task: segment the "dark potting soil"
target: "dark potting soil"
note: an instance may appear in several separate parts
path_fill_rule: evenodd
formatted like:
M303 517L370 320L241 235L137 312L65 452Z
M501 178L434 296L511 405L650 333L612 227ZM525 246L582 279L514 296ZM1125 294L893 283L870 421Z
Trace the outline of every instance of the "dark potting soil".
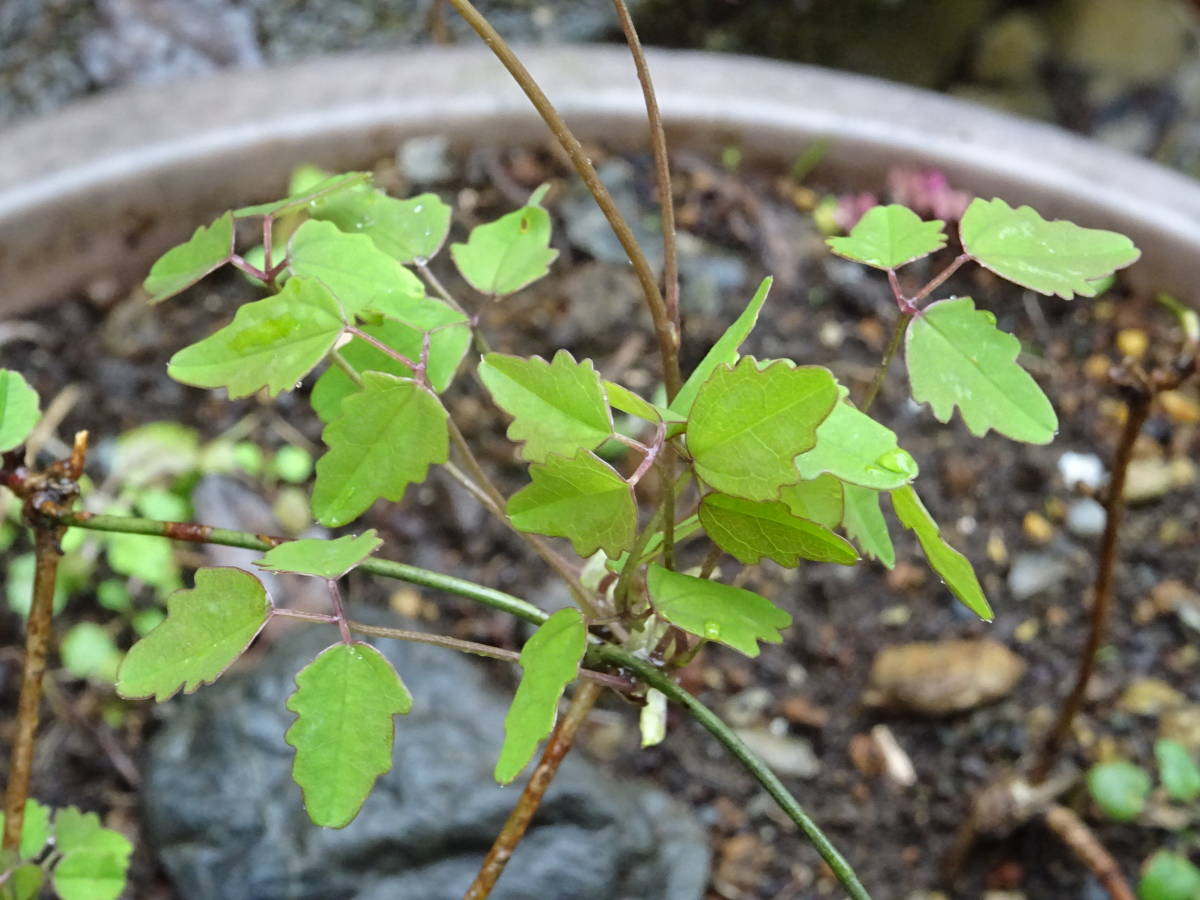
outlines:
M1171 322L1152 300L1117 288L1098 300L1048 301L969 266L945 286L944 295L971 294L1024 342L1027 364L1059 409L1061 434L1046 448L969 435L957 418L945 426L909 400L902 362L894 365L874 412L919 460L921 494L951 542L971 558L998 615L991 626L976 621L926 569L913 539L896 529L897 567L806 565L788 572L770 564L744 573L727 558L725 572L776 601L796 617L783 642L752 661L720 648L706 649L681 676L685 684L798 773L784 779L857 869L877 900L907 900L940 888L941 867L976 790L1031 749L1063 697L1085 632L1096 537L1064 523L1079 494L1058 471L1064 452L1109 458L1122 412L1105 365L1143 338L1151 353L1170 345ZM829 255L810 219L813 191L783 173L758 170L733 173L710 160L680 154L675 160L686 337L684 366L693 366L745 303L762 276L775 275L775 286L745 352L829 366L857 398L869 383L897 313L883 277ZM251 438L276 447L288 425L316 443L320 430L301 389L272 401L232 401L169 381L164 368L171 353L218 328L252 292L237 275L217 276L162 307L149 308L132 286L100 285L19 321L0 322L0 361L25 372L47 403L68 389L73 395L57 434L88 428L100 443L142 423L176 419L213 437L244 421ZM380 180L398 193L434 188L456 207L455 240L473 225L511 209L547 179L560 256L550 276L502 303L478 305L483 327L497 350L548 356L560 347L593 360L604 374L648 395L658 378L649 323L627 264L581 188L548 154L524 150L447 159L454 180L430 185L384 165ZM1078 763L1118 753L1147 763L1161 716L1139 714L1116 700L1133 681L1150 678L1176 688L1178 715L1200 711L1200 653L1187 623L1150 598L1167 583L1195 584L1200 506L1191 478L1200 408L1193 390L1155 413L1137 450L1147 472L1171 469L1164 490L1129 511L1116 583L1117 611L1079 733ZM839 895L817 856L757 786L702 729L674 711L662 746L639 751L634 709L610 699L594 717L581 745L618 774L650 777L693 807L710 828L714 859L710 897L775 900ZM138 843L130 897L174 896L138 832L138 753L154 720L138 705L114 726L103 714L114 701L111 688L74 679L59 668L50 679L34 794L54 804L74 803L102 811ZM379 504L365 519L386 536L385 555L479 580L548 606L563 602L563 591L506 530L487 519L450 480L437 473L398 505ZM901 642L984 636L1003 642L1023 658L1028 670L1007 698L948 719L869 709L860 698L876 651ZM1037 821L1007 839L978 846L952 896L977 897L985 889L1017 891L1030 898L1093 898L1099 886ZM420 598L411 590L355 580L359 601L390 605L457 636L519 648L524 632L505 617L453 597ZM507 423L464 373L449 404L504 491L511 493L526 481L504 432ZM610 155L593 153L615 195L656 249L653 178L647 157ZM1065 799L1088 819L1131 879L1144 856L1166 841L1162 829L1104 823L1079 789ZM0 709L15 709L21 628L16 615L0 614ZM884 724L915 768L915 783L903 786L880 771L866 735ZM77 620L103 618L92 597L80 595L56 621L60 633ZM951 258L947 251L902 279L916 285ZM465 300L470 294L441 259L435 270ZM0 723L0 745L6 749L13 727ZM495 678L513 681L513 671L497 666Z

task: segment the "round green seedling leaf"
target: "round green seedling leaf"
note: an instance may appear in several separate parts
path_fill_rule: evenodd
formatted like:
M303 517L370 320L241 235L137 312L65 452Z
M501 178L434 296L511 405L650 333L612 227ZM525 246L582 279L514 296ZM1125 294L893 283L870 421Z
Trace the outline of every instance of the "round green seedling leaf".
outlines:
M793 515L785 503L778 501L755 502L718 493L709 493L703 499L699 512L700 520L709 536L718 546L745 564L756 564L766 557L783 566L794 569L802 559L851 565L858 561L858 554L848 542L820 524Z
M161 302L181 292L230 260L234 252L234 213L227 212L208 226L198 227L189 240L171 249L155 262L143 285L151 303Z
M1152 856L1146 866L1138 885L1138 900L1196 900L1200 895L1200 869L1184 856L1164 850L1160 850Z
M0 452L8 451L22 444L30 434L40 418L38 395L19 372L7 369L0 369Z
M833 237L826 240L828 244L837 255L883 270L893 270L937 251L945 245L944 221L939 220L923 221L913 211L901 205L894 204L870 208L852 229L848 237Z
M1087 786L1095 802L1111 818L1118 821L1132 821L1143 811L1152 785L1150 775L1142 768L1131 762L1122 760L1094 765L1087 774Z
M298 689L288 700L287 709L299 716L285 734L285 741L296 750L292 777L302 790L307 811L314 824L334 828L345 827L356 816L379 775L386 773L392 766L395 715L409 713L413 699L393 667L375 648L361 642L337 644L326 649L296 676Z
M1189 803L1200 797L1200 769L1186 748L1177 741L1169 739L1160 739L1155 744L1154 750L1159 769L1161 783L1169 796L1176 801Z
M255 565L273 571L313 576L328 579L340 578L358 565L382 545L382 541L373 528L360 535L343 537L335 539L303 539L285 542L269 550Z

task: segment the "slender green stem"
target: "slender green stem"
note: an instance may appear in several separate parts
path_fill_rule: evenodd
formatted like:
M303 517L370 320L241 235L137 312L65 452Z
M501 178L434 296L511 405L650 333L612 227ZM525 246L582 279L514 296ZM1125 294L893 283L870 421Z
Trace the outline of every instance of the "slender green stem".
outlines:
M673 445L668 441L664 446L660 459L660 471L663 497L661 503L664 511L663 524L662 556L664 568L673 570L675 566L674 556L676 513L676 495L674 481L676 454Z
M628 607L628 593L634 576L640 567L642 556L653 534L659 529L664 518L665 506L660 505L655 511L648 523L637 537L633 546L628 550L628 555L619 575L613 594L614 602L618 611L625 611Z
M338 350L332 350L329 355L331 362L336 366L358 387L362 388L363 382L360 373L352 366Z
M469 0L449 0L455 9L479 35L505 67L524 92L558 141L605 216L627 255L641 286L652 319L664 370L664 380L669 400L673 399L682 386L678 354L679 334L672 324L654 272L629 225L596 172L582 145L524 65L503 38Z
M891 364L902 342L907 329L913 318L911 313L903 312L898 320L888 345L872 382L863 398L860 408L865 413L869 412L880 390Z

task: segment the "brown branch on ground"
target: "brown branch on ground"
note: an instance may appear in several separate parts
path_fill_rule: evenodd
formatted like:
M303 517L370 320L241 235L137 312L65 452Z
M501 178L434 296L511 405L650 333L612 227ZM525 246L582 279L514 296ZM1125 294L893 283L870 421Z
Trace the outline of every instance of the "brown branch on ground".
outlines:
M1046 811L1043 818L1047 825L1073 852L1077 859L1085 865L1113 900L1137 900L1121 872L1115 860L1083 820L1072 810L1065 806L1054 804Z

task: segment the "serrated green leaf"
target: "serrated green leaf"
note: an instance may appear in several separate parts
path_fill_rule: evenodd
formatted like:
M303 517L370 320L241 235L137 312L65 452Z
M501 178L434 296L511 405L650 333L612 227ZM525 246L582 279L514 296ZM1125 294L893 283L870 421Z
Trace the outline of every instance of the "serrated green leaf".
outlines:
M902 525L915 533L929 564L957 599L984 621L992 621L994 614L985 596L970 562L943 539L939 527L927 510L910 484L891 492L893 506Z
M982 437L990 428L1016 440L1039 444L1051 442L1059 425L1053 406L1032 377L1015 362L1021 349L1018 339L996 328L994 315L984 310L976 310L972 298L964 297L933 303L914 319L906 335L906 358L914 400L929 403L937 420L948 423L957 404L969 431Z
M720 547L744 564L757 564L764 556L786 567L795 568L801 559L852 565L859 560L858 554L848 542L820 524L792 515L787 505L779 501L754 502L718 493L710 493L704 497L699 510L700 519L710 538Z
M1138 900L1196 900L1200 895L1200 869L1184 856L1164 850L1159 850L1150 859L1138 884Z
M558 257L558 250L549 248L551 226L550 215L539 205L528 205L493 222L476 226L471 232L466 243L451 244L451 255L460 273L471 286L482 293L496 297L513 293L547 274L549 265Z
M1128 761L1121 760L1094 765L1087 773L1087 786L1094 800L1108 816L1117 821L1130 821L1136 818L1143 810L1152 785L1150 775L1142 768Z
M333 579L342 577L373 553L383 543L373 528L357 536L346 536L335 539L300 539L283 543L266 552L254 565L268 570Z
M663 411L651 403L621 385L604 379L603 386L609 404L612 408L624 413L654 424L661 423L664 419Z
M787 359L761 365L751 357L745 357L734 367L720 365L699 391L689 416L687 444L699 477L717 491L753 500L776 499L781 487L798 481L795 458L815 446L817 428L829 414L838 398L837 384L827 369L813 366L797 367Z
M793 515L815 522L829 528L834 528L841 524L844 511L843 483L832 475L822 475L812 480L803 480L794 484L785 486L780 491L780 500L787 505Z
M559 350L549 363L537 356L528 359L497 353L486 354L478 367L480 376L498 406L514 417L506 435L515 442L525 442L520 453L525 460L542 461L551 453L572 458L579 449L593 450L611 435L613 427L609 405L601 381L589 359L578 363L567 350Z
M105 854L127 860L132 851L132 846L126 837L117 831L103 827L98 814L82 812L74 807L65 807L56 812L54 824L56 848L60 853L69 854L83 851Z
M390 663L375 648L361 642L336 644L323 651L295 677L298 688L287 701L287 709L299 716L285 734L285 741L296 750L292 778L300 786L311 821L322 827L341 828L353 821L378 777L392 768L395 715L409 713L413 699Z
M790 626L792 617L762 596L747 590L671 571L652 562L647 571L647 586L656 612L672 624L692 634L725 644L751 657L759 655L758 642L781 643L780 629Z
M905 206L894 204L870 208L852 229L847 237L829 237L826 242L837 255L883 270L893 270L913 261L932 254L944 246L947 239L943 230L944 222L940 220L922 221L919 216Z
M366 235L345 233L331 222L309 220L299 227L289 242L288 265L294 276L315 280L325 286L348 313L360 316L369 313L393 314L402 317L425 299L424 286L418 277L391 256L381 250Z
M427 193L403 200L394 198L379 190L348 192L318 203L310 212L311 218L331 222L345 232L365 235L371 239L380 250L402 263L422 263L434 257L441 248L449 232L452 208L434 194Z
M240 218L271 215L275 217L304 208L328 199L337 194L368 183L371 177L369 172L350 172L329 176L294 193L285 199L239 208L232 213L233 217ZM293 182L300 181L293 175Z
M745 309L716 342L689 377L671 404L670 410L685 418L690 412L695 399L701 388L719 365L735 365L739 357L739 349L753 329L773 283L773 278L767 277L761 283Z
M1160 780L1167 793L1172 799L1182 802L1189 803L1200 797L1200 771L1188 750L1179 742L1169 739L1160 739L1155 743L1154 750L1159 768Z
M578 609L564 608L555 613L540 626L523 647L519 661L523 671L521 680L505 720L505 737L494 772L495 779L502 784L511 783L531 760L540 742L550 734L557 716L557 706L566 686L576 678L587 640L586 624Z
M429 464L446 462L449 448L446 411L436 397L413 382L378 372L365 372L362 388L342 401L341 416L326 427L321 438L330 449L317 461L312 513L322 524L332 527L343 525L357 517L381 497L399 503L408 485L424 481Z
M796 464L803 479L813 479L827 472L842 481L877 490L891 490L911 481L918 475L918 466L912 456L898 446L897 438L892 431L860 411L846 400L837 404L818 428L815 447L797 458Z
M128 860L107 853L84 850L66 855L55 867L52 876L54 887L60 900L116 900L125 889Z
M38 856L51 837L50 820L51 813L50 809L32 798L26 798L24 805L24 814L19 844L17 850L19 860L32 859ZM0 831L3 831L5 823L5 814L0 810ZM1 873L4 865L0 865Z
M319 283L292 277L278 295L240 306L232 322L209 337L176 353L168 363L168 375L183 383L205 388L226 387L231 399L246 396L265 386L271 396L290 390L328 354L345 328L343 313L335 299Z
M209 225L198 227L189 240L169 250L154 263L143 285L150 303L161 302L179 293L196 283L231 259L234 251L234 215L228 211Z
M167 618L132 647L120 666L116 686L118 694L129 699L151 697L162 702L180 690L190 694L203 684L211 683L235 661L255 638L270 617L270 603L262 584L251 574L235 568L204 568L196 571L194 589L176 591L167 598Z
M1084 228L1063 220L1047 221L1027 205L1014 209L1002 200L976 198L963 214L960 224L960 236L965 252L982 265L1006 279L1046 295L1056 295L1069 300L1076 294L1091 297L1097 293L1097 285L1092 283L1137 260L1141 253L1127 237L1111 231Z
M0 452L11 450L24 442L40 418L38 395L19 372L7 369L0 369Z
M569 539L577 554L585 558L601 548L611 558L631 546L636 536L637 512L633 489L614 469L590 451L582 450L572 458L553 455L530 466L531 484L517 492L507 503L507 513L514 526L522 531Z

